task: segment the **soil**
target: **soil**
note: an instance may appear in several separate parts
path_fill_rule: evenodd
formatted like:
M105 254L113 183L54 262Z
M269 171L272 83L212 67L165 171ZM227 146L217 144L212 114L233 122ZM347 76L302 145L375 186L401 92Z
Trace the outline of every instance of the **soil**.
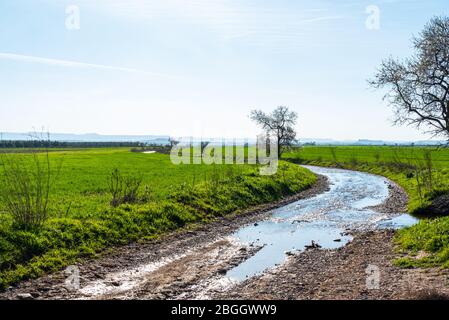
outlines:
M356 234L352 242L342 248L334 250L327 250L311 249L289 257L285 264L262 275L232 287L232 293L219 293L213 298L220 299L293 299L308 300L323 299L327 300L404 299L449 299L449 272L436 269L405 269L394 266L392 260L399 256L395 252L393 242L394 230L383 230ZM379 276L377 281L374 276L376 272Z
M375 210L379 212L384 213L395 214L399 212L407 212L408 196L404 190L397 184L391 180L387 180L388 182L389 196L381 205L371 207L371 209Z

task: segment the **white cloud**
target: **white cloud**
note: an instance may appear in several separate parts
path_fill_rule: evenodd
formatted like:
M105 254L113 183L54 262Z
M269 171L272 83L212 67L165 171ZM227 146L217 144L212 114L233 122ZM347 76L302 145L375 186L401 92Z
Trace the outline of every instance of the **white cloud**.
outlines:
M88 63L75 61L55 59L25 55L9 53L4 53L0 52L0 59L10 60L30 63L34 63L50 65L66 67L77 68L87 68L107 70L117 71L122 72L135 73L152 76L158 77L171 78L177 78L174 76L163 74L144 71L130 68Z

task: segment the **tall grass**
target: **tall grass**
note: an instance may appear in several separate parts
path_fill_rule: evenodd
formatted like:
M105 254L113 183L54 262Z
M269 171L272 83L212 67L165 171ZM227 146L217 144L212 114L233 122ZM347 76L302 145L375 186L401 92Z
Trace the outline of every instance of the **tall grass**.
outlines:
M50 162L48 150L43 153L34 151L27 155L22 155L0 154L0 164L2 168L0 176L0 200L4 207L4 211L11 214L13 218L14 227L18 229L30 230L41 227L48 217L49 199L52 189L52 185L59 172L60 165L54 169Z
M330 150L331 155L333 163L338 166L339 164L337 157L336 150L336 148L335 147L331 147Z

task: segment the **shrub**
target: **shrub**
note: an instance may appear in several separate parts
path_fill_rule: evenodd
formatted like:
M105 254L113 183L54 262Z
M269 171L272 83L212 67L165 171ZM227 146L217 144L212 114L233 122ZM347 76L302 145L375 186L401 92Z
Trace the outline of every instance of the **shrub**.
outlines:
M130 176L126 177L120 173L119 169L115 168L112 172L109 181L109 190L112 196L112 199L110 203L112 207L117 207L122 204L129 203L134 203L138 202L139 198L139 190L141 186L143 178Z
M48 217L49 199L53 182L58 175L61 166L55 168L51 165L48 152L48 149L44 154L40 154L36 151L32 151L31 155L8 155L4 154L0 156L0 164L3 168L0 180L0 199L8 212L12 215L15 227L19 229L31 230L41 227Z

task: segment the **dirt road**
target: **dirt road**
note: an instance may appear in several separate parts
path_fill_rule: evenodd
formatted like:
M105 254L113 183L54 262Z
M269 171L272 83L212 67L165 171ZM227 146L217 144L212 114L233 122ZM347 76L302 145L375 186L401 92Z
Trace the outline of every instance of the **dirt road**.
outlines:
M327 177L319 176L318 182L313 188L274 204L261 206L245 212L219 219L209 224L196 226L164 237L154 242L130 245L112 250L99 259L82 263L71 268L66 272L61 272L23 283L0 294L2 299L390 299L442 297L448 294L448 273L438 270L406 270L393 266L392 261L396 256L392 242L393 230L381 230L352 233L353 238L350 243L337 249L325 250L317 248L289 254L285 262L261 274L243 281L238 281L227 276L228 271L248 260L262 250L265 245L258 242L242 242L232 234L244 225L257 225L272 215L272 210L300 200L309 199L330 190ZM380 205L373 206L375 210L386 213L401 212L408 201L405 193L395 184L389 183L389 197ZM378 286L367 286L368 267L378 272Z

